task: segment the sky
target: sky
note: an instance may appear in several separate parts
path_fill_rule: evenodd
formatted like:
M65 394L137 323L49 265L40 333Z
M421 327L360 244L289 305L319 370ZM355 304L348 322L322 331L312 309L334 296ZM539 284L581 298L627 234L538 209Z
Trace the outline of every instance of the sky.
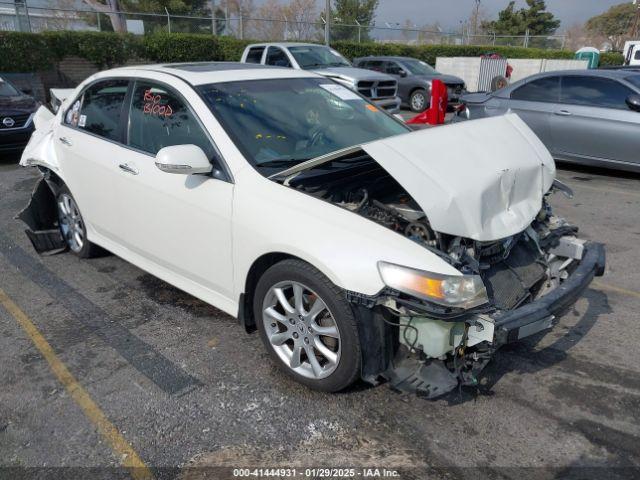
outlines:
M403 22L408 18L418 24L426 24L438 21L444 27L454 28L459 25L460 20L467 20L475 5L475 0L380 0L376 18L378 23L389 22ZM603 12L613 5L624 3L624 0L546 0L547 10L551 12L562 21L561 29L569 27L576 23L583 23L593 16ZM481 6L490 18L496 18L498 12L507 6L509 0L481 0ZM525 0L518 0L516 4L518 8L526 5Z
M402 23L408 19L419 25L430 24L437 22L446 30L459 28L460 20L468 19L475 5L475 0L379 0L379 6L377 10L376 23L382 26L384 22L395 23ZM624 0L546 0L547 10L551 12L562 21L561 30L569 27L576 23L583 23L590 18L605 11L613 5L624 3ZM481 6L489 18L496 18L498 12L507 6L509 0L481 0ZM525 0L516 0L517 8L527 5ZM318 5L324 7L324 0L318 0Z

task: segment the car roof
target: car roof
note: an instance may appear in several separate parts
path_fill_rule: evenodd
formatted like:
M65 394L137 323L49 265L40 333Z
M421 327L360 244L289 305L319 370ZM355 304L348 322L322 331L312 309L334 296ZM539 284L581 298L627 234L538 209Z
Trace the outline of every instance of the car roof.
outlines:
M574 70L567 70L549 71L530 76L527 80L549 76L561 75L565 76L570 75L574 75L598 77L615 78L624 78L635 72L628 70L604 69L578 69Z
M382 56L370 55L372 56L360 57L353 60L394 60L398 61L409 60L415 60L420 61L420 60L413 57L399 56Z
M257 43L248 45L246 48L259 47L278 46L282 47L303 46L325 47L326 45L314 43L294 42L265 42L263 43Z
M197 85L235 81L267 79L306 78L324 78L312 72L287 68L235 62L194 62L190 63L175 63L127 66L101 72L101 77L125 74L135 75L135 72L150 72L168 74L182 79L189 83Z

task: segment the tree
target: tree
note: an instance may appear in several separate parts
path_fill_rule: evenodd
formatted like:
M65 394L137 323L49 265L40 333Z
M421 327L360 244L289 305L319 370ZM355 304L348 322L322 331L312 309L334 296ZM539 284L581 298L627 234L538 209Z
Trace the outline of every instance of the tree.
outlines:
M636 14L638 6L630 3L623 3L612 7L602 14L591 18L586 22L586 27L589 32L606 37L611 43L614 50L622 50L625 40L629 38L631 28L634 24Z
M501 35L525 35L528 29L530 35L552 35L559 27L561 22L555 18L553 14L546 11L546 4L544 0L526 0L528 8L523 8L519 10L515 10L515 1L510 1L507 7L499 13L497 21L485 22L481 26L486 30Z
M332 13L333 21L339 24L356 25L356 22L366 26L371 25L375 16L375 12L378 6L379 0L333 0ZM369 28L365 27L360 28L351 26L343 26L337 25L331 29L332 40L357 40L359 31L362 41L369 40Z

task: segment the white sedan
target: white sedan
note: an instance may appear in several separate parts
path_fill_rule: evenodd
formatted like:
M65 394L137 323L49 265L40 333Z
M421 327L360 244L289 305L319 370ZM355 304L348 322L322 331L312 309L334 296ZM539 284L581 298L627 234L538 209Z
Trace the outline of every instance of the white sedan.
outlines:
M358 94L313 73L232 63L204 63L129 67L100 72L84 81L63 103L55 116L43 107L35 116L36 130L22 156L21 165L38 167L44 176L20 217L29 225L28 234L38 252L68 250L85 259L105 249L239 319L248 332L257 329L274 362L299 382L320 390L337 391L362 378L373 383L385 377L396 387L434 397L461 385L473 384L496 348L550 327L555 314L573 303L594 276L604 273L603 246L578 239L577 229L553 214L546 199L556 190L568 190L555 180L555 163L539 140L517 116L512 115L413 132Z

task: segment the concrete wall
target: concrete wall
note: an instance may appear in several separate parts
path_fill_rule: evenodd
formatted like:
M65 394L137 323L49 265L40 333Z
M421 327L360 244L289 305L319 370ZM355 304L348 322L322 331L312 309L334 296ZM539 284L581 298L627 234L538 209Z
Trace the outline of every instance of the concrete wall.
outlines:
M510 81L514 82L535 74L548 71L570 70L577 69L586 69L588 65L588 60L554 59L509 59L508 62L513 68L512 76ZM478 80L480 72L481 59L478 57L438 57L436 60L436 69L443 74L449 74L457 76L463 79L467 86L467 91L474 92L478 90Z

